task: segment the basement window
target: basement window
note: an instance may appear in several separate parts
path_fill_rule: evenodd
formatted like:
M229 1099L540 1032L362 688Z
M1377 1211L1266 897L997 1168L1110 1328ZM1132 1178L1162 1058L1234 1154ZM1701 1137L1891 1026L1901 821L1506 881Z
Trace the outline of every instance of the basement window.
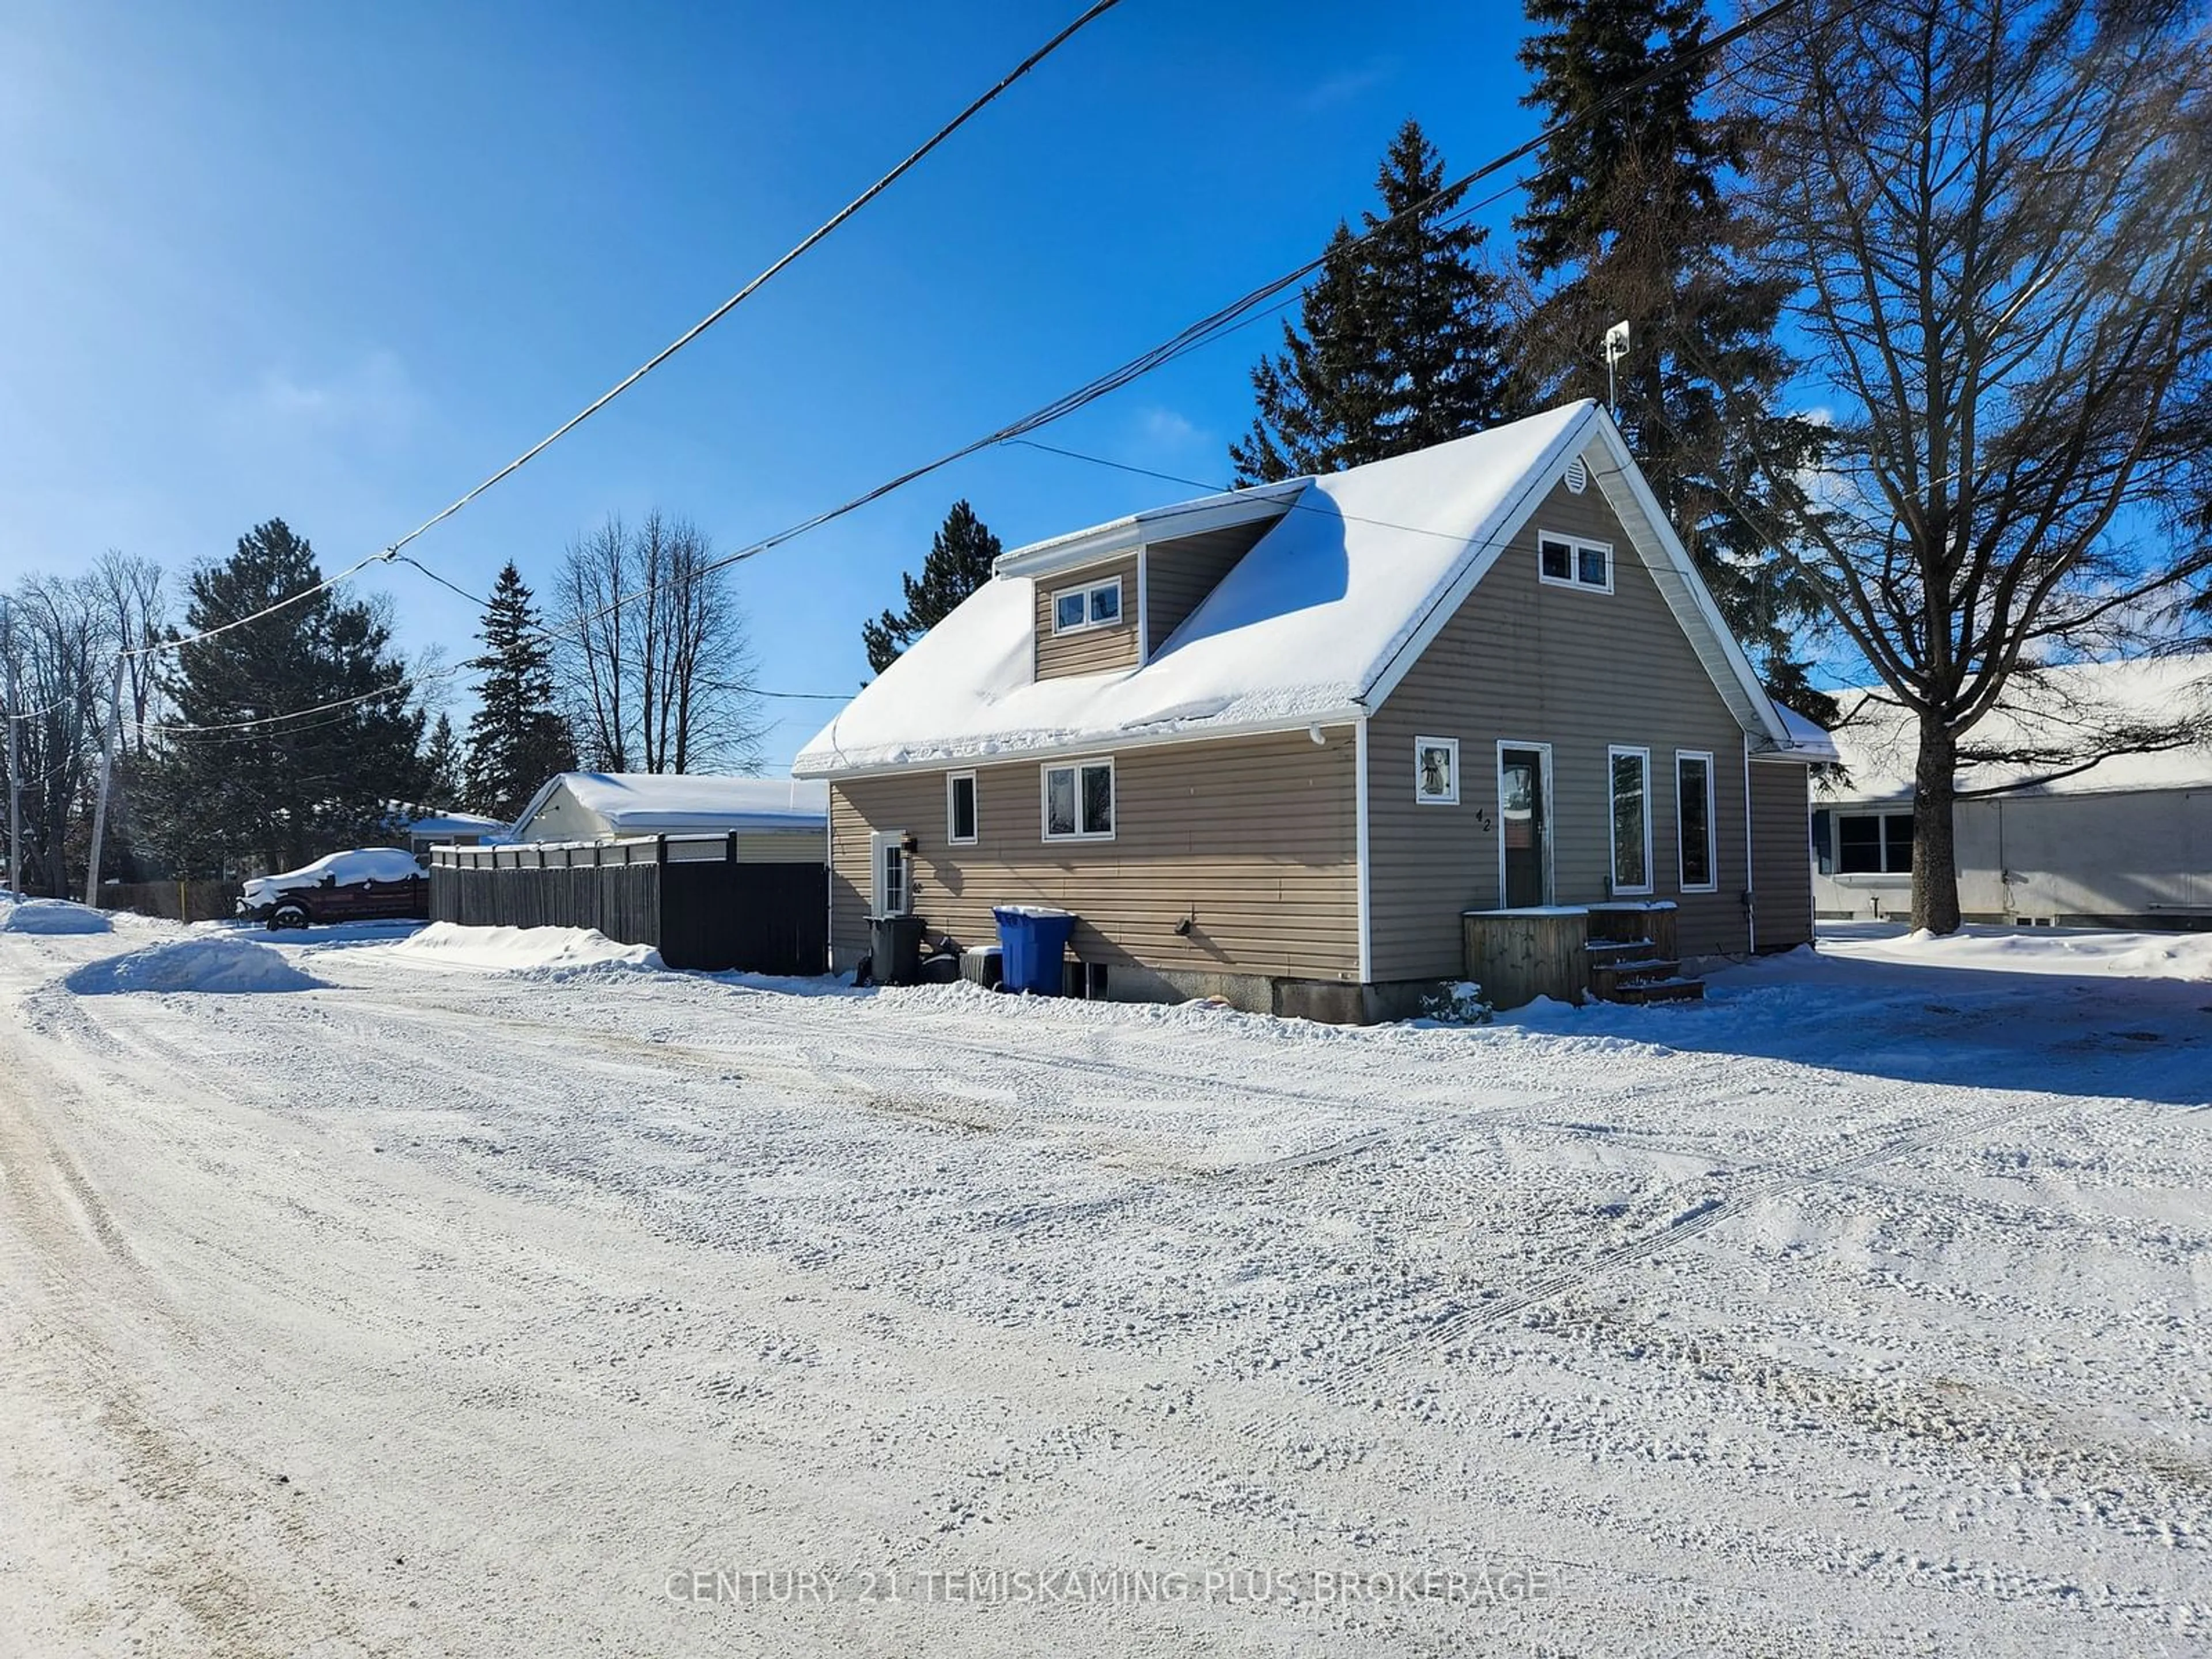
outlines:
M1836 814L1834 872L1846 874L1909 874L1912 867L1913 815L1910 812Z
M1613 550L1610 544L1548 533L1540 533L1538 542L1540 580L1546 584L1607 592L1613 592Z
M1054 609L1054 633L1063 634L1117 625L1122 621L1121 578L1117 576L1109 580L1055 593Z
M1111 759L1046 766L1042 769L1043 837L1046 841L1112 839L1115 827L1115 768Z

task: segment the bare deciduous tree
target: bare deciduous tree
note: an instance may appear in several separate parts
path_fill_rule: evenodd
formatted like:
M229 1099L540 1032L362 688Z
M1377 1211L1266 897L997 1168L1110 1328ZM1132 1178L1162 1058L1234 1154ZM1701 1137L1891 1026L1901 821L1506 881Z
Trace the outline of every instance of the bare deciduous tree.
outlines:
M94 568L92 576L112 636L125 650L139 651L158 640L168 623L164 573L156 562L111 548ZM126 659L124 684L123 736L125 747L145 753L149 724L160 691L156 659L148 654Z
M107 717L106 690L116 637L98 579L32 576L20 583L0 610L0 649L12 667L19 707L16 732L26 888L66 896L75 842L86 826L88 783Z
M692 522L655 511L631 531L615 517L570 544L553 596L556 637L556 659L562 694L575 726L578 750L589 764L611 772L757 771L767 728L751 682L753 662L745 619L727 568L716 566L710 541Z
M2184 413L2208 354L2207 219L2212 213L2203 27L2195 8L2138 0L1808 0L1783 51L1769 38L1742 84L1761 137L1751 173L1769 268L1793 283L1796 326L1809 351L1799 394L1832 412L1831 471L1773 536L1815 583L1839 624L1917 726L1913 923L1947 933L1960 921L1952 823L1957 773L1974 732L2016 678L2069 654L2111 650L2191 588L2212 563L2201 538L2169 547L2146 534L2190 464ZM2173 732L2116 729L2077 733L2079 757L2172 742Z

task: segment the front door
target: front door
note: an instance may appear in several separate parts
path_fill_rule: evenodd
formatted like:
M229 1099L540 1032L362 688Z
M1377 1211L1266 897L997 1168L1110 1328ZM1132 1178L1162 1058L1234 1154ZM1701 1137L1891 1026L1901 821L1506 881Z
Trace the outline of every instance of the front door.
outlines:
M1503 907L1511 908L1542 906L1551 902L1547 803L1546 799L1547 753L1542 748L1505 745L1499 750L1499 788Z

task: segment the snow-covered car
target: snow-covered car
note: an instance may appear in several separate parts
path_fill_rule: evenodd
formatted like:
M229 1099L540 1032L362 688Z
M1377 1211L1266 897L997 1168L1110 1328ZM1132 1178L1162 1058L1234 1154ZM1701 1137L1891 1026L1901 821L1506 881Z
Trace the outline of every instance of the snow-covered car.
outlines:
M416 856L403 849L382 847L331 854L294 871L246 881L236 908L240 918L263 921L270 931L336 922L380 919L428 918L428 882Z

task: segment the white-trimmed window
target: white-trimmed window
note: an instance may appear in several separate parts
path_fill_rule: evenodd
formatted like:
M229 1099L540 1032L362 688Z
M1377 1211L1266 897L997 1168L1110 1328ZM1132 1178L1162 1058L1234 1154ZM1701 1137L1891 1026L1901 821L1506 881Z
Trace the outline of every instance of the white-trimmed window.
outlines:
M1713 891L1717 888L1713 757L1710 752L1676 751L1680 887L1682 891Z
M1912 867L1913 816L1910 811L1890 812L1835 813L1834 821L1833 871L1839 874L1909 874Z
M1414 741L1414 777L1416 802L1425 805L1457 805L1460 798L1459 744L1457 738L1417 736Z
M1107 759L1049 764L1042 768L1042 835L1045 841L1111 839L1115 832L1115 770L1113 760Z
M1614 745L1608 750L1612 853L1612 891L1616 894L1645 894L1651 891L1652 836L1650 797L1650 751L1644 748Z
M1057 592L1054 597L1054 632L1057 635L1120 625L1123 620L1121 578L1117 576L1104 581Z
M871 833L872 888L872 915L878 916L904 915L912 913L911 863L905 845L907 833L902 830L883 830Z
M976 775L970 771L950 774L947 777L947 842L953 845L974 844L978 837L978 802Z
M1547 532L1538 532L1539 575L1542 583L1610 593L1613 590L1612 545Z

